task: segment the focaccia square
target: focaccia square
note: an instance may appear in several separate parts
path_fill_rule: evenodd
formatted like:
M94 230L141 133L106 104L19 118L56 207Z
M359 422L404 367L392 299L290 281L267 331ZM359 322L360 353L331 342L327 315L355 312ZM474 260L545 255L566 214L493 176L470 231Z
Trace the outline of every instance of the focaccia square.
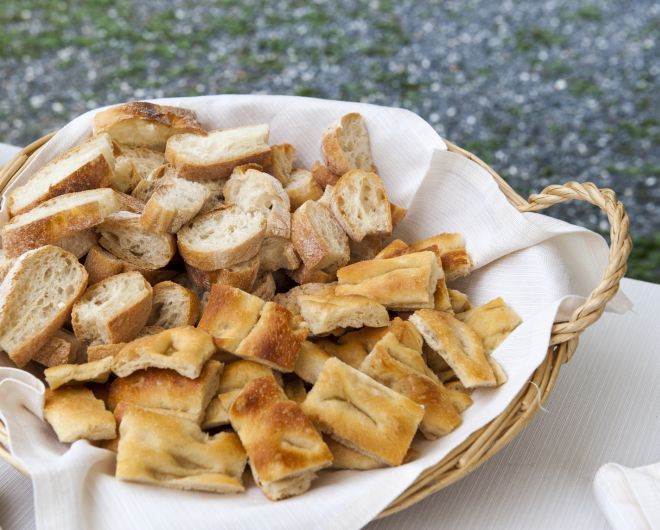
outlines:
M246 461L246 455L236 433L222 432L214 436L203 433L195 422L175 415L162 414L152 410L132 406L124 413L120 426L120 440L118 446L116 477L122 480L154 484L177 489L207 491L221 493L235 493L245 491L241 480Z
M322 371L302 406L305 412L320 428L348 447L390 465L401 465L424 414L424 408L408 398L375 381L368 376L349 366L338 359L332 358L325 363Z
M81 364L64 364L45 369L44 374L49 387L54 390L64 385L88 382L96 382L103 383L107 381L111 372L112 358L108 357L99 360Z
M370 353L378 349L389 355L397 361L403 364L410 369L435 381L439 381L438 377L426 363L420 350L410 348L402 343L393 332L388 332L371 348ZM412 324L405 322L411 326Z
M345 296L336 296L332 294L318 294L314 295L303 295L299 297L300 313L308 325L312 334L319 335L328 333L339 327L352 327L359 328L364 326L377 327L386 326L389 322L389 316L385 307L381 304L364 296L349 295Z
M116 438L116 426L115 419L112 413L106 410L103 401L95 397L92 391L84 387L69 387L56 390L47 389L45 394L44 415L45 420L52 426L60 442L71 443L79 439L94 440L107 440Z
M118 377L125 377L138 370L149 368L156 368L171 369L186 377L193 379L199 377L203 366L209 360L216 350L210 335L204 331L191 326L185 326L168 329L154 335L146 336L134 340L123 347L112 359L112 370Z
M315 343L306 340L302 342L299 354L294 369L295 374L299 376L304 381L312 385L316 380L323 367L323 365L331 356Z
M445 360L466 388L485 387L491 387L496 385L496 378L485 354L482 342L476 333L467 325L448 313L439 311L422 309L415 312L409 319L417 328L424 338L427 344Z
M287 399L281 387L270 376L251 380L243 389L230 408L229 414L232 427L236 430L247 452L255 481L269 499L278 500L302 493L307 490L315 476L315 472L331 465L332 455L318 432L297 403Z
M518 315L506 304L502 298L498 297L485 304L456 315L456 318L464 322L477 333L478 336L482 339L486 353L489 354L499 346L506 338L522 321Z

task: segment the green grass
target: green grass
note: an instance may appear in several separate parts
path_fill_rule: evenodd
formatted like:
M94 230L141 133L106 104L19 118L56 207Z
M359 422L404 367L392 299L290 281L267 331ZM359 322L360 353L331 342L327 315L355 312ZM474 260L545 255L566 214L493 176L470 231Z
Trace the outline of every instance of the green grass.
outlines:
M646 237L633 237L633 249L629 261L628 270L626 276L637 279L655 283L660 283L660 231L653 235Z

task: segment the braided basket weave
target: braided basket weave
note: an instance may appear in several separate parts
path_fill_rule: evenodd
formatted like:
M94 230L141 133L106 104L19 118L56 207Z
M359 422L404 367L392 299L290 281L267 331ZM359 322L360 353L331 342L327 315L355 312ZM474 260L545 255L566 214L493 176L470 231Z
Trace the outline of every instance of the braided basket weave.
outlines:
M580 307L575 310L568 321L554 323L546 357L531 377L530 384L524 386L504 411L487 425L472 434L441 461L425 471L377 517L381 518L399 512L464 477L498 452L518 434L536 414L554 387L561 365L570 360L577 347L580 334L600 317L606 305L618 291L620 281L626 272L627 261L632 245L629 235L629 219L623 205L612 190L596 188L595 184L571 182L561 185L549 186L539 194L532 195L526 200L520 196L489 166L473 154L447 141L449 151L462 155L483 167L490 173L509 202L521 212L536 212L561 202L576 200L587 202L599 207L607 215L610 226L610 247L608 264L599 284ZM0 172L0 190L4 190L31 156L52 137L52 133L32 143L17 154ZM6 431L0 422L0 456L28 477L28 471L6 449L8 442Z

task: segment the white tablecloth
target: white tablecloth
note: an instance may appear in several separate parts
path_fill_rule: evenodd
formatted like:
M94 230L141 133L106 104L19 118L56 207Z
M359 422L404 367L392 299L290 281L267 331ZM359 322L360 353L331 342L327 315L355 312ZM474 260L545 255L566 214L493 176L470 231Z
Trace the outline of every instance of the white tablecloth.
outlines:
M523 433L500 453L465 479L401 513L370 525L372 529L426 528L561 529L567 528L604 529L607 525L595 502L592 487L593 476L601 465L612 460L631 468L660 461L660 327L657 322L657 308L660 303L660 286L632 280L624 280L623 289L635 305L634 312L623 315L606 314L582 336L580 346L572 361L562 369L555 389L539 414ZM0 527L5 530L28 530L34 528L31 482L5 463L0 461ZM7 152L0 143L0 164Z

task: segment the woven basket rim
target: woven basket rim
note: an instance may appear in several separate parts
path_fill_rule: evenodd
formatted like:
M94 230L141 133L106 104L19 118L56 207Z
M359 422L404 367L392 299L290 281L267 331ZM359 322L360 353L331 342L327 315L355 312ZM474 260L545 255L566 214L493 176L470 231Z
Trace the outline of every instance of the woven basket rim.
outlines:
M624 207L612 190L597 188L594 184L572 182L551 186L525 200L494 170L477 156L445 139L448 150L465 157L481 166L491 175L508 201L521 212L538 211L561 202L571 200L585 201L597 206L607 214L610 225L610 250L608 264L600 282L582 306L575 310L570 319L553 325L548 351L544 360L505 410L488 424L473 433L441 461L420 474L414 482L379 514L376 519L391 515L411 506L467 475L497 453L518 435L536 414L554 387L561 365L569 360L575 351L580 334L600 317L607 303L617 293L620 281L625 274L627 261L632 245L629 233L629 220ZM0 170L0 194L11 183L28 160L53 137L53 132L40 138L23 149ZM0 456L29 478L28 470L8 451L7 433L0 421Z

